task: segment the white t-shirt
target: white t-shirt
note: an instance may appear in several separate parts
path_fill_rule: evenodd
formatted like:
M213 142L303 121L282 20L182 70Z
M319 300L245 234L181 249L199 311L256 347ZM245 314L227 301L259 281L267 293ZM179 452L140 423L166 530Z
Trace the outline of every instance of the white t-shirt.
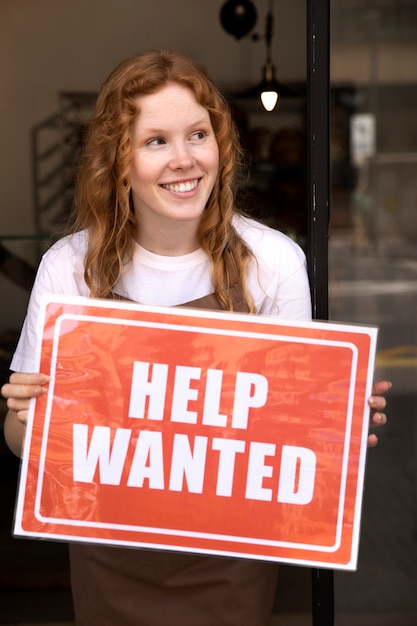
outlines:
M240 216L235 218L234 225L237 231L252 250L256 259L251 262L248 273L248 288L253 298L258 314L275 315L287 320L305 320L311 317L310 294L304 253L296 243L283 234L257 222ZM126 269L115 290L118 294L145 305L170 306L182 304L214 292L210 277L210 262L208 256L200 249L186 255L171 257L154 254L136 244L132 262ZM37 327L41 296L45 294L79 295L88 297L89 291L83 277L87 237L87 233L83 231L64 238L52 246L42 258L29 302L27 314L16 351L12 359L11 370L29 372L37 371L36 359Z

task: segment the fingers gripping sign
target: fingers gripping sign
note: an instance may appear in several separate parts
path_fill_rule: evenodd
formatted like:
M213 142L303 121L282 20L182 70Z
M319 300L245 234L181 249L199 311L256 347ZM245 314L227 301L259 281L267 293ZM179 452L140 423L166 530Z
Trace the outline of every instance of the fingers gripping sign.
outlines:
M387 422L387 418L384 412L387 405L386 399L383 395L391 389L392 385L391 381L380 381L375 383L372 390L372 396L369 398L368 403L371 409L370 420L370 428L376 428L385 425ZM370 433L368 439L368 447L375 447L378 442L378 436L374 433Z

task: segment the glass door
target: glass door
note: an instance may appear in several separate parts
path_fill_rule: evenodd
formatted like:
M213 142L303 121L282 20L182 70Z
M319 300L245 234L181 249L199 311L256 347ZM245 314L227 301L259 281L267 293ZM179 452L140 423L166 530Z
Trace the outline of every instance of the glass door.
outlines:
M379 326L376 379L390 379L394 385L388 396L388 424L381 430L379 445L368 453L358 568L355 573L335 572L335 612L337 625L359 626L376 624L380 626L411 625L417 623L417 324L417 5L413 0L331 0L331 46L330 51L331 107L330 153L331 169L331 195L329 257L329 319Z

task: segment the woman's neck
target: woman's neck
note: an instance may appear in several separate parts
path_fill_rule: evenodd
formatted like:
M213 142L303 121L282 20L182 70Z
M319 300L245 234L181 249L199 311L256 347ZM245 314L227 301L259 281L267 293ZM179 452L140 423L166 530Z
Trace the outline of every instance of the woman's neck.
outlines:
M199 248L197 236L197 229L195 225L188 223L177 223L173 227L165 228L160 226L152 229L141 226L138 230L136 239L137 243L150 252L163 256L182 256L190 253Z

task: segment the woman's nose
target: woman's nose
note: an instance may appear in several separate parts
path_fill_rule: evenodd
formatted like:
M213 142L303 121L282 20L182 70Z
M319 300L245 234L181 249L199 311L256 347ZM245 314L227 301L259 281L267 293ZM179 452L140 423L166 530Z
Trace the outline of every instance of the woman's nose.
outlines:
M195 160L192 154L191 147L186 144L187 143L182 142L175 144L172 148L172 153L170 163L170 167L173 169L187 169L193 166L195 162Z

